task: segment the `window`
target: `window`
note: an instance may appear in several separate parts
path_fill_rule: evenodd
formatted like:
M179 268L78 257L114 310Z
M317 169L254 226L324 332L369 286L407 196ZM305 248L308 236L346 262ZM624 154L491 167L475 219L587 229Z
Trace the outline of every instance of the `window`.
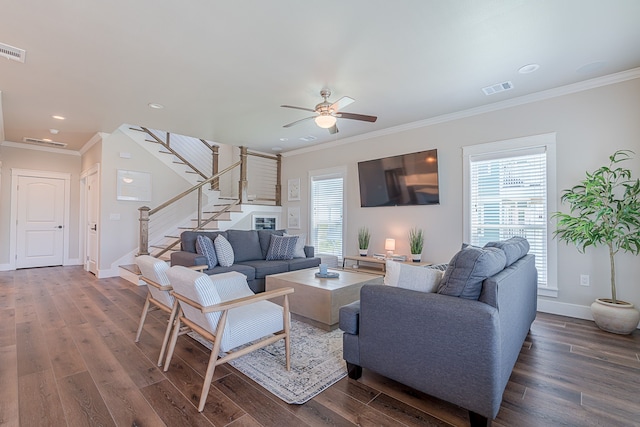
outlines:
M465 240L473 245L483 246L490 241L503 240L515 236L525 237L530 242L530 253L535 254L540 294L550 296L557 296L557 289L555 277L555 242L551 236L548 220L555 207L555 133L539 136L467 147L463 147L465 176Z
M316 254L330 254L341 258L343 254L344 173L340 171L328 172L323 173L310 173L311 191L311 233L311 243L314 247Z

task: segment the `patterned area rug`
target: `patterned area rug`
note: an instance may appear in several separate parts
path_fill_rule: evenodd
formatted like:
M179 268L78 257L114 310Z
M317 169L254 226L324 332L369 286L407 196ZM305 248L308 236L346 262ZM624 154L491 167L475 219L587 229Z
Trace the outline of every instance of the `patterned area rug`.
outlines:
M299 321L291 319L291 370L286 372L286 363L284 345L284 339L234 360L228 363L258 383L270 392L289 404L303 404L327 388L347 375L345 363L342 357L342 331L338 329L328 332ZM194 331L187 334L198 341L211 350L211 343L204 339Z

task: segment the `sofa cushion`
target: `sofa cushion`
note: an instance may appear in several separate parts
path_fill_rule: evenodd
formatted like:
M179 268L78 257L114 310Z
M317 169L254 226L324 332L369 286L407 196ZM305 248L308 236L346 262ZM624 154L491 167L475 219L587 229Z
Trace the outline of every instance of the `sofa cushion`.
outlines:
M249 260L263 259L259 241L259 237L256 230L227 230L227 239L233 249L235 263Z
M438 288L438 293L451 296L474 300L478 300L482 289L482 283L486 278L499 272L505 267L506 261L506 256L503 250L494 247L482 248L468 246L461 250L451 259Z
M234 252L232 247L228 240L224 236L220 235L214 239L214 245L219 264L224 267L228 267L234 264Z
M436 269L425 268L424 266L418 266L387 260L386 263L386 273L384 279L384 285L413 290L421 292L436 292L439 284L443 276L443 272Z
M307 257L305 258L296 258L287 261L289 267L289 271L293 271L303 269L317 267L321 262L321 258L317 257Z
M247 278L247 282L253 282L256 278L255 269L251 266L240 264L234 264L227 267L218 265L212 269L206 270L204 272L205 274L210 275L218 274L227 272L234 271L244 274Z
M205 256L207 260L208 268L210 269L214 267L218 264L218 260L216 254L213 242L209 237L202 235L198 235L196 242L196 252L201 255Z
M359 333L359 324L360 304L359 300L350 304L340 307L339 312L339 327L342 331L346 333L355 335Z
M246 261L241 264L233 264L236 265L242 265L253 268L255 272L255 279L264 279L268 275L282 273L289 271L289 266L287 261L276 261L256 260L251 261Z
M271 235L271 242L267 253L266 260L288 260L293 259L294 252L298 238L298 236L279 236Z
M260 243L260 247L262 255L261 259L266 259L267 254L270 244L271 236L274 235L281 236L284 234L284 230L258 230L259 241Z
M189 230L182 232L180 237L181 243L181 250L193 253L197 253L196 246L197 235L203 235L209 237L213 242L218 235L222 235L226 237L226 232L222 231L216 232L190 231Z
M306 258L305 249L304 251L306 240L306 233L296 234L298 235L284 233L284 236L298 236L298 238L294 251L293 258Z
M528 242L524 237L515 236L505 241L500 241L490 242L485 245L485 248L490 247L495 247L504 251L506 256L506 268L528 253L530 247Z

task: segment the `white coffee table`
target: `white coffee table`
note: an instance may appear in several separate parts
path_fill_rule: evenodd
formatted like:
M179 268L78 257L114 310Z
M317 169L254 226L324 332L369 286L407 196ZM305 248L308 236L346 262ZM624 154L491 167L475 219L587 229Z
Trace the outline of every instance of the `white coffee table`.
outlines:
M289 295L290 311L298 316L302 320L327 330L335 329L338 325L340 307L360 299L360 288L366 284L383 284L383 277L374 275L348 271L330 270L328 271L340 273L338 278L318 278L314 276L318 269L313 268L277 274L267 276L265 285L266 291L287 287L291 287L295 289L294 293ZM282 299L278 300L272 300L282 305Z

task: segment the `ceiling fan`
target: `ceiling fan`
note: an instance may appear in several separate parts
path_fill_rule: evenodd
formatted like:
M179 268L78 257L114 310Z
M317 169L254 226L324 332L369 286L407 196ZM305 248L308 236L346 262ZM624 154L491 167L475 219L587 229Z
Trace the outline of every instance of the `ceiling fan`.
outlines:
M374 122L378 119L374 116L342 112L341 110L356 101L348 96L344 96L335 102L331 103L328 100L332 92L328 89L322 89L320 93L324 101L316 105L315 109L286 105L281 105L281 107L288 108L297 109L316 113L316 115L304 118L282 126L288 128L307 120L313 119L319 127L328 129L330 134L338 133L338 129L336 124L337 118Z

